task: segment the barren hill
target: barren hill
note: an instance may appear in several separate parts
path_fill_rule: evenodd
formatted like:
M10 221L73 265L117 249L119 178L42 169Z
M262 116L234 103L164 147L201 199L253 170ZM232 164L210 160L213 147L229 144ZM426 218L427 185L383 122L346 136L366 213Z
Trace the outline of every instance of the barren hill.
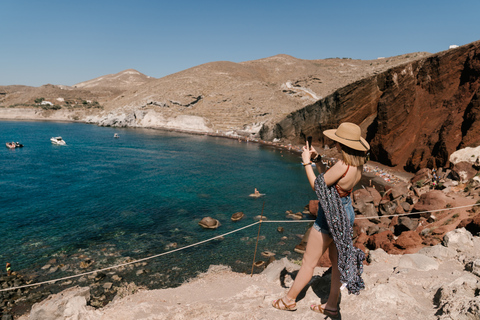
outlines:
M426 56L425 52L390 58L367 61L346 59L302 60L284 54L259 60L237 63L223 61L208 63L185 70L163 78L154 80L141 87L132 88L105 104L105 110L129 113L142 110L143 114L137 113L135 119L139 120L146 111L167 119L185 115L201 118L211 130L227 131L232 130L239 131L250 128L250 132L256 132L263 123L278 121L290 113L312 103L332 93L337 89L358 80L384 71L396 65Z
M112 74L100 77L90 80L79 83L73 86L75 88L85 89L89 89L96 92L99 88L114 88L118 90L126 90L133 87L137 87L145 84L155 79L145 75L133 69L128 69L123 71L116 74Z

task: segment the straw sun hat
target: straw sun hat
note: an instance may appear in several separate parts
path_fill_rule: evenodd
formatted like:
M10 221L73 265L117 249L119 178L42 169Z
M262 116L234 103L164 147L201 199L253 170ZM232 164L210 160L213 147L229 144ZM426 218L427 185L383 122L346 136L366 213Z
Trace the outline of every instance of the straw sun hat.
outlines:
M341 123L337 129L332 129L323 131L323 134L329 138L353 149L361 151L369 151L370 147L367 141L361 137L361 130L359 126L353 123L345 122Z

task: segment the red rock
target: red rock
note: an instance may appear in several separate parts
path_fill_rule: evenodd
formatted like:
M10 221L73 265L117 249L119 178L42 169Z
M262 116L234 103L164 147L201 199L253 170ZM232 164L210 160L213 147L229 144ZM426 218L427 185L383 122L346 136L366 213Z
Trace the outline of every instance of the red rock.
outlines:
M389 225L389 229L391 227L393 227L398 224L398 218L399 218L398 216L394 216L391 221Z
M419 212L428 211L445 208L447 204L449 199L442 191L438 190L433 190L426 193L421 196L418 201L414 206L412 212ZM431 215L429 214L423 214L421 215L428 218Z
M358 247L361 245L364 247L365 243L367 243L369 236L365 233L360 233L356 240L355 239L354 245Z
M413 231L404 231L406 232L402 232L395 242L396 246L402 249L407 249L417 247L421 245L423 240L419 234L417 232Z
M367 242L367 247L374 250L380 248L381 248L388 253L392 250L394 249L393 240L394 242L394 237L393 233L389 230L387 230L370 236Z

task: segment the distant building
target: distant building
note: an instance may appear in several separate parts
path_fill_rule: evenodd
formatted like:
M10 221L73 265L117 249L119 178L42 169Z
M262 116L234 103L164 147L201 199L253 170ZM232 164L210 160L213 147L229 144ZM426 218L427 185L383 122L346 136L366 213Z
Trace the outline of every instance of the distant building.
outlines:
M450 45L449 48L450 49L458 48L460 46L456 45Z

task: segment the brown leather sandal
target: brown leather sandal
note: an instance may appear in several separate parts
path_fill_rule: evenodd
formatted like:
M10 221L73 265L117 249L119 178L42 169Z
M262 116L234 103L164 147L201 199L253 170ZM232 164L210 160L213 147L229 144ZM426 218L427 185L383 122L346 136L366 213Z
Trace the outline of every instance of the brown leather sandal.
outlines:
M272 306L277 309L281 310L292 311L296 311L296 302L294 302L291 304L286 304L284 300L285 296L284 298L279 299L272 302Z
M336 317L338 317L339 313L338 309L336 310L331 310L324 308L320 305L313 304L315 305L311 305L310 308L312 311L327 315L333 318Z

